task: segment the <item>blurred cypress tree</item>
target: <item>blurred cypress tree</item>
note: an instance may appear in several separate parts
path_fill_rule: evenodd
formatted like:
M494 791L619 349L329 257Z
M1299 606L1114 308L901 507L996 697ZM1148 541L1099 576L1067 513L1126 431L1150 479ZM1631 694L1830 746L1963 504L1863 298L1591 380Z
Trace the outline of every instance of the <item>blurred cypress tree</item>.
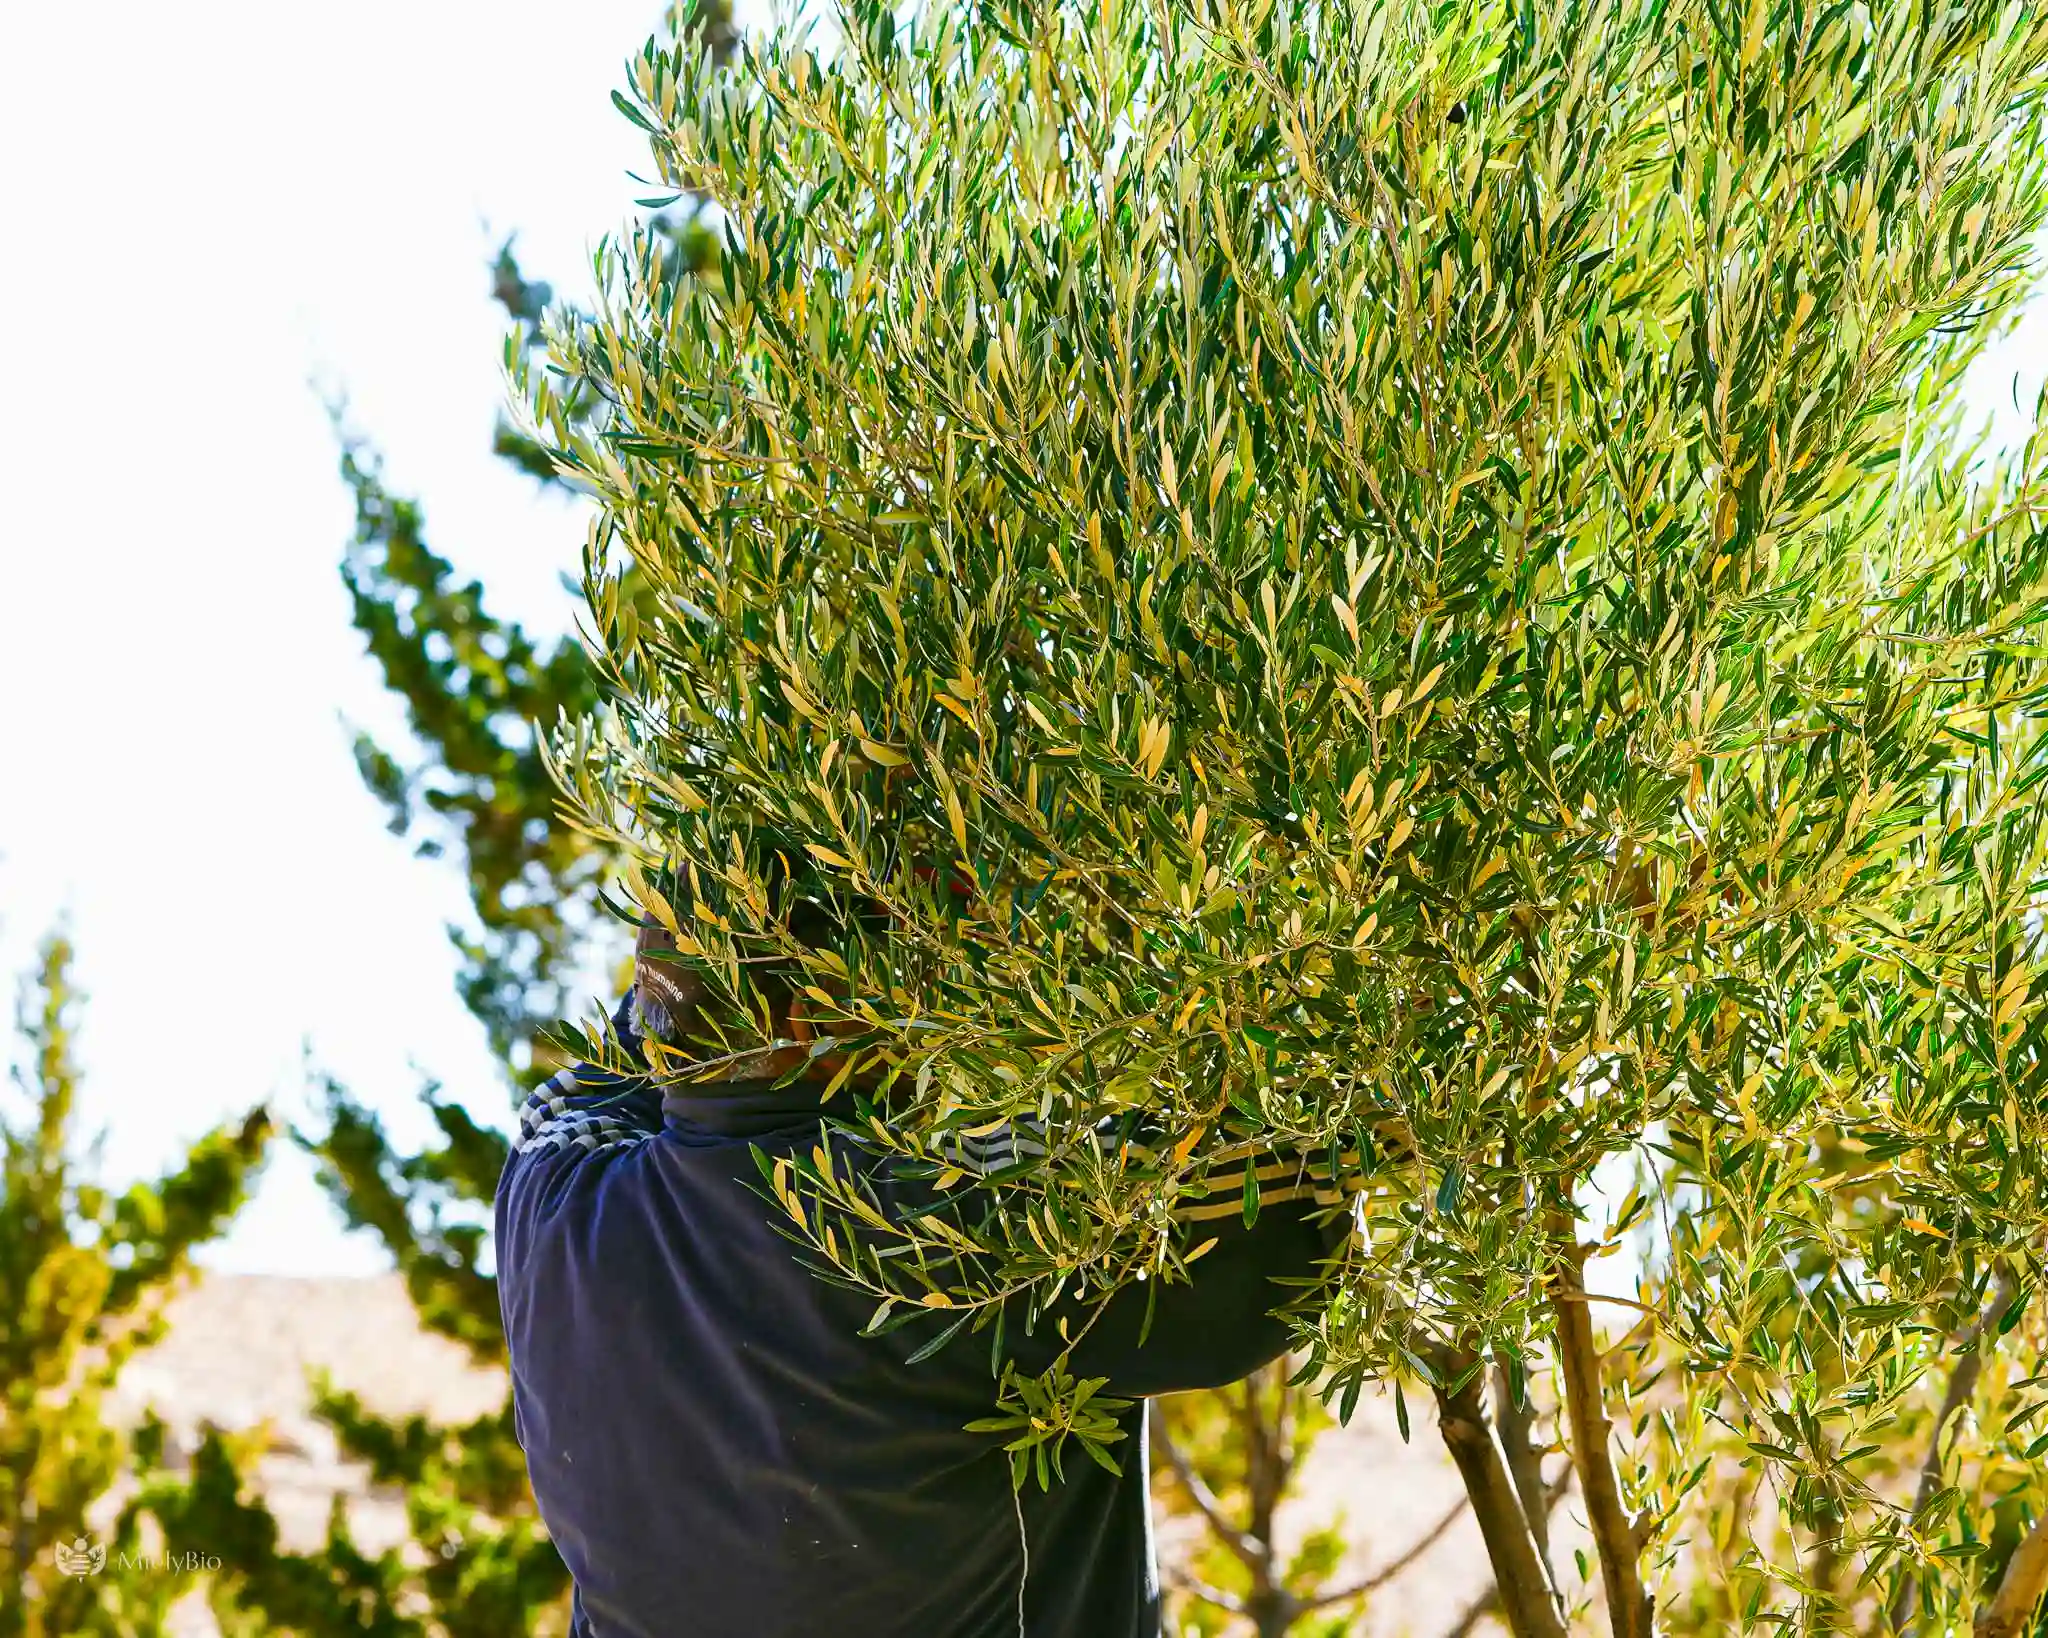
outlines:
M166 1558L213 1550L210 1543L169 1531L162 1542L146 1539L138 1498L121 1505L110 1527L93 1530L129 1457L165 1496L176 1489L161 1473L162 1426L150 1420L131 1443L103 1420L104 1399L124 1364L161 1334L165 1304L186 1281L192 1247L215 1236L239 1207L270 1140L269 1117L260 1109L205 1136L160 1177L111 1194L93 1180L94 1144L78 1152L75 1110L79 1076L72 1045L78 996L70 983L72 946L61 932L45 941L36 973L23 984L17 1025L22 1054L11 1075L15 1096L0 1106L0 1638L98 1638L160 1631L167 1611L192 1581Z

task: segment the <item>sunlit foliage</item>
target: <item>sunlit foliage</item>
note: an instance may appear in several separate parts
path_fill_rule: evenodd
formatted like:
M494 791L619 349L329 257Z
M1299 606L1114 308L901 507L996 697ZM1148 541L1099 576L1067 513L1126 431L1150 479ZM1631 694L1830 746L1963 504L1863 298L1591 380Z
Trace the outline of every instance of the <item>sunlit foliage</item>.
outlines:
M680 279L661 235L631 232L601 250L599 309L553 323L547 371L514 354L536 441L597 503L585 587L606 707L564 723L554 746L571 809L714 990L698 1046L729 1063L769 1044L749 965L779 955L891 1084L847 1113L877 1150L938 1167L954 1134L1031 1121L1045 1149L996 1179L957 1175L957 1211L866 1233L858 1180L798 1166L787 1192L820 1254L881 1303L1010 1315L1185 1266L1172 1203L1230 1157L1272 1148L1356 1164L1362 1229L1301 1312L1301 1344L1341 1407L1368 1376L1428 1386L1466 1476L1516 1631L1562 1631L1558 1603L1476 1416L1485 1366L1553 1372L1615 1630L1642 1631L1710 1423L1777 1489L1789 1528L1879 1577L1972 1536L1971 1501L1910 1512L1874 1458L1920 1410L1930 1339L1965 1329L2002 1273L2032 1295L2047 1216L2040 892L2046 444L1981 463L1957 442L1957 380L2022 289L2042 211L2048 16L2028 6L1587 1L1337 8L1302 0L941 4L906 14L857 0L815 37L787 29L722 67L690 36L647 48L626 98L665 185L710 199L728 237L716 280ZM1671 1405L1615 1439L1580 1270L1590 1250L1633 1231ZM1826 1607L1767 1531L1740 1549L1745 1622ZM2001 1569L1960 1556L1915 1593L1964 1613ZM838 947L804 948L788 924L804 898L849 912ZM1646 1183L1626 1202L1595 1193L1595 1168L1634 1156Z

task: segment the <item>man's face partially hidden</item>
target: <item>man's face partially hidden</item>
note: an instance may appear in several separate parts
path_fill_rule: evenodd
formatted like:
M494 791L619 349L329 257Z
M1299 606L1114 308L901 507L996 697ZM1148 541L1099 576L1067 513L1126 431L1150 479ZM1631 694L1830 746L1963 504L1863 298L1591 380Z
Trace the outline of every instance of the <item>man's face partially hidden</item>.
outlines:
M704 995L704 985L680 962L661 958L675 953L675 940L665 929L649 923L641 928L637 939L634 981L643 1027L659 1041L679 1050L687 1043L691 1023ZM733 1064L713 1080L746 1080L777 1079L808 1064L815 1078L831 1079L845 1063L845 1054L829 1053L811 1058L811 1045L824 1034L860 1034L860 1024L840 1017L819 1018L817 1003L796 994L770 1009L775 1037L798 1044L754 1055Z

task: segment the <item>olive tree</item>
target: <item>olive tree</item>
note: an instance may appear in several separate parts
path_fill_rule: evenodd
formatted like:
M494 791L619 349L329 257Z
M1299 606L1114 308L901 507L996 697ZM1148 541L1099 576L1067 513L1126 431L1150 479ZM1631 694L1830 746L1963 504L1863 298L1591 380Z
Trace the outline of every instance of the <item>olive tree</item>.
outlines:
M841 1123L875 1160L929 1170L947 1209L892 1222L831 1147L763 1179L826 1274L873 1292L877 1328L932 1309L993 1336L1141 1279L1177 1280L1204 1248L1173 1208L1246 1154L1341 1174L1356 1198L1352 1237L1294 1308L1307 1371L1345 1414L1368 1379L1433 1399L1516 1634L1560 1634L1590 1599L1619 1638L1645 1632L1697 1544L1695 1499L1739 1470L1768 1498L1719 1551L1739 1622L2024 1629L2048 1573L2034 1292L2048 1219L2041 800L2048 442L1993 461L1959 439L1962 373L2026 288L2043 205L2048 12L2011 1L1549 0L1433 6L1272 0L942 0L910 13L850 0L825 25L788 27L720 65L691 32L647 46L619 103L648 134L656 187L709 199L726 240L715 278L680 278L662 235L631 229L599 248L597 308L552 322L547 368L508 354L533 437L598 505L584 555L589 637L607 703L559 726L551 751L572 820L619 858L620 910L667 924L713 1001L666 1073L740 1065L778 1041L758 964L790 962L841 1051ZM999 1387L1019 1478L1075 1444L1108 1461L1099 1388L1058 1369ZM1514 1438L1541 1378L1598 1555L1577 1583L1557 1574ZM1950 1384L1949 1338L2009 1362L1971 1375L1969 1430L1901 1466ZM1588 1289L1587 1259L1622 1246L1642 1270L1633 1299ZM991 1172L963 1137L1029 1128ZM803 905L836 910L834 940L795 936ZM602 1030L565 1026L565 1044L603 1056Z

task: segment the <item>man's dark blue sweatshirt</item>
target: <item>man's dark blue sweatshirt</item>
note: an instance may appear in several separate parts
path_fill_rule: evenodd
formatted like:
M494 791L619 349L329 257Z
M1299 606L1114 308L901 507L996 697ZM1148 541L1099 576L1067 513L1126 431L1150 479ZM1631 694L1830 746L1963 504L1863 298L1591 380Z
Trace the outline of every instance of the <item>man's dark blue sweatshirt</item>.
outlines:
M922 1324L863 1338L873 1301L805 1270L762 1199L752 1147L782 1154L817 1143L822 1112L816 1091L693 1085L668 1091L578 1065L529 1098L496 1198L498 1276L519 1430L540 1512L575 1581L574 1638L1157 1638L1159 1607L1150 1531L1143 1398L1234 1381L1283 1351L1289 1332L1271 1313L1330 1251L1333 1195L1294 1161L1259 1164L1261 1209L1244 1225L1241 1175L1216 1181L1184 1216L1219 1242L1191 1267L1192 1281L1121 1293L1081 1342L1070 1368L1139 1403L1125 1418L1118 1477L1071 1450L1062 1482L1013 1494L1000 1440L963 1428L994 1409L995 1385L987 1343L965 1335L915 1365L908 1359L931 1335ZM1013 1334L1005 1344L1025 1372L1050 1364L1052 1345ZM877 1178L884 1210L909 1203L908 1186Z

